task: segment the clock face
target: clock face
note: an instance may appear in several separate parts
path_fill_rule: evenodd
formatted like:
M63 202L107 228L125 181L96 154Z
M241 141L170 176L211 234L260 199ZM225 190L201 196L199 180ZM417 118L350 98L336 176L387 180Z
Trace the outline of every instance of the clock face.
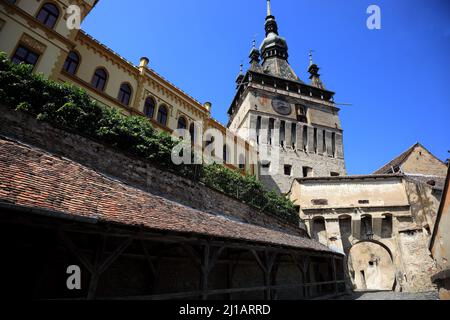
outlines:
M278 113L282 115L290 115L292 111L292 108L290 104L282 98L277 98L272 100L272 106L274 110Z

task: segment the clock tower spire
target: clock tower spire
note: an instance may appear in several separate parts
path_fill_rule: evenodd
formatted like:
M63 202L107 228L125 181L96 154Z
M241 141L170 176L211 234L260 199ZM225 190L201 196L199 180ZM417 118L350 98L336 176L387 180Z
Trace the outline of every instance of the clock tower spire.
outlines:
M267 9L264 27L266 35L258 51L254 42L249 56L251 65L246 72L241 71L235 96L228 113L229 118L228 129L256 146L258 153L260 179L267 188L283 194L289 192L293 179L312 176L346 175L343 146L343 132L339 117L339 111L334 102L334 93L325 89L320 79L319 68L313 61L311 52L309 69L311 84L307 84L299 79L289 63L288 43L280 34L279 27L272 6L274 1L267 0Z

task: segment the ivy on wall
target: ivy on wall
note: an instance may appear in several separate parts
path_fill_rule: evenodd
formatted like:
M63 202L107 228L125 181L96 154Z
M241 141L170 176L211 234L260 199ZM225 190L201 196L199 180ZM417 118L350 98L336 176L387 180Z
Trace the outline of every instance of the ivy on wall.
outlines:
M231 170L222 165L174 165L171 159L172 150L179 142L166 133L155 130L146 118L139 116L127 116L115 109L103 106L92 100L84 90L70 84L62 84L46 79L43 75L33 74L31 66L21 64L17 65L12 63L4 53L0 53L0 102L17 111L24 112L41 121L45 121L60 129L72 131L146 159L156 166L174 173L203 183L210 188L217 190L244 202L261 210L275 215L293 223L299 223L298 214L292 202L286 198L274 192L268 192L255 176L242 176L239 172Z

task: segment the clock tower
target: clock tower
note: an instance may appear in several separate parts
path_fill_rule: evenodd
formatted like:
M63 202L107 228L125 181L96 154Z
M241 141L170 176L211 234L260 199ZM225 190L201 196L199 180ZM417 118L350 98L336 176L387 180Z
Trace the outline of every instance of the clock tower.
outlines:
M250 66L246 72L241 71L236 81L237 91L228 113L229 117L228 129L254 144L259 153L258 162L261 181L270 189L282 193L289 192L293 179L301 177L346 175L343 145L343 132L339 116L340 109L334 104L334 92L327 90L320 79L319 68L313 61L311 51L309 69L310 83L303 82L296 74L288 62L288 46L286 40L279 35L278 25L272 13L270 0L267 0L267 15L265 23L265 38L258 50L254 42L250 55Z

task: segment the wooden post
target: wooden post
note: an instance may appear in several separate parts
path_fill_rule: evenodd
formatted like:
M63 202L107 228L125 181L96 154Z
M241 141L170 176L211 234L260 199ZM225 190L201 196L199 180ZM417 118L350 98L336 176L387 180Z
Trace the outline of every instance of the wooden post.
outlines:
M157 275L157 269L155 265L152 261L144 240L142 239L141 238L140 242L148 265L150 270L152 281L152 283L150 289L153 294L155 292Z
M333 255L332 260L333 275L334 287L334 294L337 295L338 293L337 275L336 270L336 259Z
M305 275L305 283L310 283L311 281L310 271L311 263L310 258L311 257L305 256L303 260L303 268ZM311 297L311 287L307 286L308 287L303 287L305 288L304 292L305 294L305 298L307 299Z
M63 242L66 246L80 261L83 265L89 272L91 276L88 292L87 299L90 300L95 299L95 295L99 279L102 273L104 273L117 259L126 249L133 241L134 237L130 237L125 240L113 253L102 262L102 256L103 258L106 242L106 236L102 234L96 251L94 264L91 263L87 257L80 252L76 246L68 236L63 230L59 230L59 235Z
M203 245L203 252L201 257L199 266L200 268L200 279L199 284L201 296L201 300L207 300L208 296L209 296L208 291L209 291L208 287L208 283L209 275L214 267L221 254L226 247L222 247L212 250L210 244ZM193 254L193 250L191 247L191 250L187 250ZM197 261L194 256L192 260Z
M229 263L228 262L227 283L227 289L232 289L234 275L242 253L238 253L238 254L237 258ZM232 300L232 293L228 293L228 300ZM229 259L229 254L228 257Z
M266 250L265 252L264 250L264 262L259 255L255 250L251 250L257 262L264 274L264 286L266 287L265 294L265 300L271 300L272 298L271 285L272 285L271 281L271 277L275 260L277 255L277 253L270 253Z
M303 285L307 283L307 276L304 263L300 263L297 258L295 252L291 251L289 254L295 264L299 270L302 276ZM304 299L305 298L307 297L307 291L306 293L307 287L305 286L304 285L301 289L301 291Z
M87 298L88 300L92 300L95 299L96 289L97 291L98 282L100 275L99 268L100 270L100 265L103 255L106 244L106 237L102 235L101 234L95 254L94 266L90 281Z
M200 289L202 293L201 298L203 300L207 300L208 296L207 292L208 288L208 280L210 269L210 246L206 244L203 248L203 253L201 267Z

